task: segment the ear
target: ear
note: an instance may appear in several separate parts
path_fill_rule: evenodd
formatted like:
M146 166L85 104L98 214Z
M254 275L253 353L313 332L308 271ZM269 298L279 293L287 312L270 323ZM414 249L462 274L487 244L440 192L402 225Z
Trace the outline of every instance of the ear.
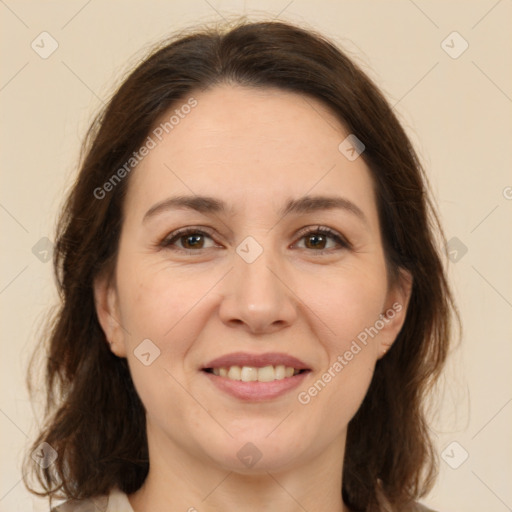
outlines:
M126 350L123 329L119 320L119 304L117 291L115 285L105 274L96 278L93 286L94 290L95 306L99 322L103 330L112 352L119 357L126 357Z
M383 311L380 317L381 321L384 325L380 331L377 339L379 339L378 348L379 352L378 359L382 358L391 347L399 333L404 323L412 290L413 280L411 273L403 268L399 269L399 276L396 283L393 284L388 291Z

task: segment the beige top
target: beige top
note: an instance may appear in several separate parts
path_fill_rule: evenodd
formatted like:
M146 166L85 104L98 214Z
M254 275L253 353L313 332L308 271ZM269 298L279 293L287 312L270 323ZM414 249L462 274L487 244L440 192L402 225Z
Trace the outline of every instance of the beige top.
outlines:
M134 512L126 494L118 489L113 489L108 496L101 496L84 500L69 500L54 508L52 508L50 512L128 512Z
M127 495L118 489L113 489L108 496L102 496L79 501L73 500L69 500L62 504L51 509L51 512L134 512L128 499ZM436 512L416 502L414 507L406 512Z

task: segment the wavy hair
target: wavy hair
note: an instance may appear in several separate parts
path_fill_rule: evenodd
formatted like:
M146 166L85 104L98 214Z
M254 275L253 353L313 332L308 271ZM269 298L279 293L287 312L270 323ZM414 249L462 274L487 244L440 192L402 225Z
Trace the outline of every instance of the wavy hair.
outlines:
M389 103L373 82L340 48L316 31L281 22L251 22L242 19L232 24L189 29L161 42L127 76L89 128L82 149L78 176L66 199L59 218L54 255L54 270L61 301L56 312L48 317L47 330L39 345L45 352L45 420L31 449L46 441L59 455L47 468L33 463L28 452L25 461L25 484L32 493L51 498L83 499L106 493L116 487L128 494L138 490L147 476L149 466L144 409L134 387L126 360L113 355L97 318L92 282L101 273L113 274L122 222L122 208L129 175L100 200L94 194L141 146L158 118L193 92L225 83L261 88L274 87L310 96L323 102L366 147L362 157L370 169L375 191L386 263L391 281L397 278L401 267L412 274L413 284L405 322L388 354L377 362L373 379L361 406L349 424L343 470L343 500L353 511L380 511L384 501L398 510L425 494L432 486L437 470L437 458L429 433L424 400L439 376L449 351L454 316L461 323L443 266L441 244L446 240L429 192L429 183L418 157ZM29 368L28 385L32 395L34 388L30 378L34 357ZM29 475L36 476L40 491L31 485Z

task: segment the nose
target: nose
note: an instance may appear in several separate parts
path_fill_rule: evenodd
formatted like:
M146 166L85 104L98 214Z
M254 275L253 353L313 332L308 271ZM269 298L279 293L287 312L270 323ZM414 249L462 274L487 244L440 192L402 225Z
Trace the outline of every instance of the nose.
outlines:
M223 322L231 327L242 325L248 331L255 334L272 333L284 328L293 324L297 315L297 300L292 290L293 286L287 282L286 274L269 250L264 250L256 260L250 263L246 261L236 253L234 257L234 268L223 281L222 300L219 310L220 317Z

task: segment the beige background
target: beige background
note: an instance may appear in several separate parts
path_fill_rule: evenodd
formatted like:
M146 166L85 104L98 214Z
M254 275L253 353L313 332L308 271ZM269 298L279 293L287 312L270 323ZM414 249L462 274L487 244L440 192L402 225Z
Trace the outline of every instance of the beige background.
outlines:
M322 31L343 46L379 84L394 106L422 157L430 177L448 239L456 238L449 270L465 326L461 347L453 354L446 373L441 404L433 423L439 454L444 454L439 481L424 503L443 512L512 510L512 446L510 433L512 420L511 354L512 277L510 267L512 248L512 185L510 143L512 139L512 70L511 1L329 1L279 0L261 2L216 0L125 2L90 0L48 2L0 0L2 50L0 83L2 159L0 217L2 235L0 293L2 336L0 422L2 450L0 488L0 511L48 510L44 501L30 497L20 480L19 457L35 431L33 413L24 385L24 370L46 309L56 299L50 262L46 262L40 245L37 258L31 249L43 237L53 238L56 213L66 189L73 179L79 144L92 117L126 70L143 56L146 47L168 33L198 21L208 21L243 13L258 19L276 18L298 22ZM30 46L45 30L59 43L56 51L44 60ZM448 55L440 44L455 30L470 46L456 59ZM450 35L444 46L453 54L463 48L463 39ZM452 468L461 462L466 452L470 455L457 469Z

